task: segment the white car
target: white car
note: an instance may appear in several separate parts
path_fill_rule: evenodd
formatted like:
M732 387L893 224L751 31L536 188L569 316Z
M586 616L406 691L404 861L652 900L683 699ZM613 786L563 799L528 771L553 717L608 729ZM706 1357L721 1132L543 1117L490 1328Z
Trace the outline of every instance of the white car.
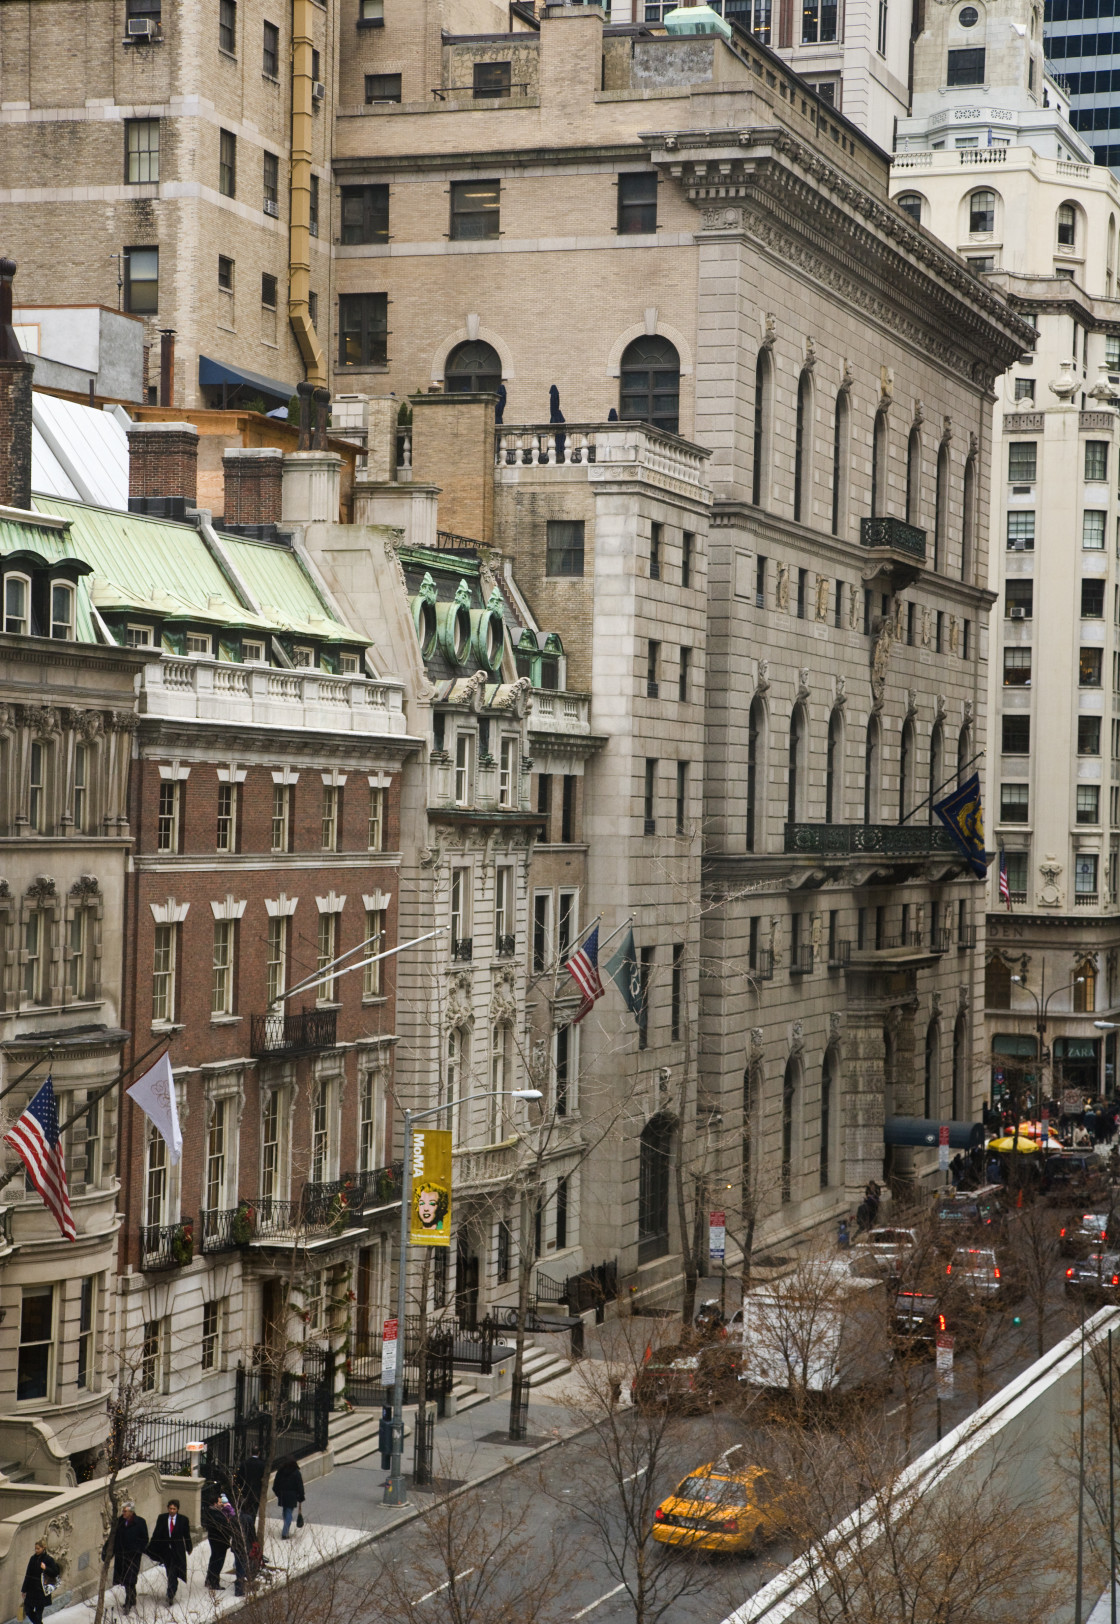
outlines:
M850 1255L850 1273L863 1278L901 1278L918 1247L918 1238L913 1229L882 1227L870 1230L853 1244Z

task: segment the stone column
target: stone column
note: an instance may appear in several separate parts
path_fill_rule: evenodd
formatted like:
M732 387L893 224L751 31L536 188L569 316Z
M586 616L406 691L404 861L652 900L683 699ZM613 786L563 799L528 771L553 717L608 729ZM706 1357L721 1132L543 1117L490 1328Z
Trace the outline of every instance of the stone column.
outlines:
M881 1180L884 1154L883 1135L887 1078L885 1062L886 1055L883 1031L884 1017L882 1009L865 1007L848 1010L845 1028L843 1143L844 1179L849 1199L858 1204L869 1179Z

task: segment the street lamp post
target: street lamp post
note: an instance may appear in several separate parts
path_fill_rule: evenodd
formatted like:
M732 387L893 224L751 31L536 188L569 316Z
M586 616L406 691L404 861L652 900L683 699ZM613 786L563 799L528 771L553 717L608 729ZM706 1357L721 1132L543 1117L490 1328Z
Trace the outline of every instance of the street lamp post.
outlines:
M1044 1064L1047 1011L1050 1000L1059 993L1069 990L1084 983L1086 978L1082 976L1075 977L1072 982L1053 990L1041 1000L1026 983L1024 976L1012 974L1009 980L1017 984L1034 999L1036 1007L1036 1028L1038 1040L1038 1059L1040 1070ZM1018 1134L1018 1122L1013 1130ZM1051 1090L1053 1082L1051 1061Z
M383 1504L400 1507L407 1503L403 1475L404 1426L403 1421L406 1296L409 1241L412 1171L411 1167L413 1126L415 1122L453 1108L454 1104L467 1104L508 1094L512 1099L539 1100L543 1097L540 1089L500 1089L416 1111L406 1109L404 1113L404 1155L401 1190L401 1220L398 1267L397 1316L397 1354L393 1390L392 1441L389 1478L385 1486Z

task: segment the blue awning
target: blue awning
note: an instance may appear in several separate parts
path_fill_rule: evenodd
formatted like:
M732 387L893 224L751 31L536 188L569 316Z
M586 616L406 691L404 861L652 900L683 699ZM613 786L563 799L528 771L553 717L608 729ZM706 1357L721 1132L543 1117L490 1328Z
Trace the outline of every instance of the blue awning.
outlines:
M978 1123L932 1120L906 1117L887 1117L884 1126L884 1145L936 1148L939 1144L940 1130L942 1126L949 1128L949 1146L955 1149L969 1149L983 1143L983 1127Z
M206 387L225 385L250 388L283 403L287 403L295 393L295 384L276 380L243 368L234 367L200 354L199 359L199 385Z

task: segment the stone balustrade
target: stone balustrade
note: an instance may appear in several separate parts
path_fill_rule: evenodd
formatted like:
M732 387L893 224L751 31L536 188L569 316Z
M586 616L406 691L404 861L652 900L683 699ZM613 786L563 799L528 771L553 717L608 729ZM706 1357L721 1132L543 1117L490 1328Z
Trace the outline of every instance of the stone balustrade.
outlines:
M312 669L285 670L264 665L245 665L197 656L165 656L160 662L146 665L140 703L141 714L202 721L215 720L252 726L271 726L375 734L404 734L406 729L400 685L353 675L337 676Z

